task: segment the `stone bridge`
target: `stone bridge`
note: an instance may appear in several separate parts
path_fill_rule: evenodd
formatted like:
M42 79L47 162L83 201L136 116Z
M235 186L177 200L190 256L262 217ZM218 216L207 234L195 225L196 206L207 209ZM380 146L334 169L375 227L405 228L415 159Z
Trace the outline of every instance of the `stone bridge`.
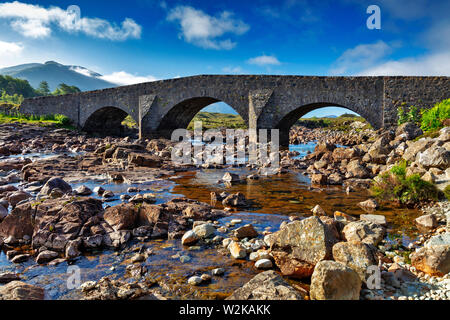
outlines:
M21 112L31 114L63 114L70 118L78 127L90 132L101 132L109 134L117 130L125 116L130 115L139 125L140 137L170 136L174 129L185 128L199 111L210 104L222 101L233 107L245 121L250 128L280 128L280 145L287 145L289 138L289 129L300 117L315 109L328 106L337 106L344 107L361 115L375 128L388 127L396 124L397 107L402 103L428 109L437 102L450 97L450 77L328 77L304 76L240 75L201 75L189 77L172 79L53 97L42 97L27 99L22 103Z

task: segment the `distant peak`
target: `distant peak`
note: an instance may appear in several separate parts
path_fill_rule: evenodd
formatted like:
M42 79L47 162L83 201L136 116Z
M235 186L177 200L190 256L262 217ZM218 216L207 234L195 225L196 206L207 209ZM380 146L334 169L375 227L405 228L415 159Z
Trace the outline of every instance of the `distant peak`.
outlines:
M55 62L57 61L48 61L43 64L48 65L53 65L51 64L56 65L60 65L62 64Z

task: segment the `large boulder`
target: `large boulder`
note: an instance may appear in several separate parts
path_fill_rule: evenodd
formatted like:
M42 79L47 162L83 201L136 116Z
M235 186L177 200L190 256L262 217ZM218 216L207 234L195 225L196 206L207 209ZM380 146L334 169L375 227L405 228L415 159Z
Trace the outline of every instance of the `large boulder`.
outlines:
M385 162L386 156L390 153L391 149L390 145L389 144L390 141L386 135L383 135L374 142L368 151L368 155L370 156L372 162L377 163L384 164Z
M354 241L349 242L339 242L333 246L333 256L334 260L343 264L349 267L357 272L363 282L365 282L366 278L366 271L369 266L378 265L378 259L376 253L377 249L373 246L365 243Z
M352 269L336 261L321 261L316 266L313 274L311 278L310 295L311 299L316 300L359 300L360 293L362 282L358 274Z
M204 223L194 227L193 232L200 238L208 238L214 235L216 229L215 228L213 224L209 223Z
M419 229L425 231L429 231L437 227L438 226L438 222L436 216L432 214L427 214L429 215L424 215L419 217L415 219L415 222Z
M410 255L411 264L419 270L433 276L443 276L450 272L450 245L441 244L443 245L430 245L422 247Z
M306 278L311 276L314 270L314 264L313 264L293 258L291 255L286 252L282 251L272 251L271 254L277 266L280 270L283 275L286 276L299 279Z
M233 232L234 236L238 238L238 239L249 238L254 238L258 236L258 233L255 228L251 224L247 224L234 230Z
M27 192L23 191L17 191L15 192L14 192L8 196L8 201L12 207L14 207L19 203L24 200L28 199L32 197L32 195Z
M28 236L31 237L33 233L34 223L34 217L33 213L34 211L31 203L25 203L15 207L8 216L6 216L0 224L0 235L6 238L12 236L17 239L23 239L24 236Z
M423 151L430 147L434 142L433 139L429 138L423 138L419 140L414 142L409 143L408 147L405 151L402 157L406 160L409 161L415 161L416 157L418 153Z
M7 208L6 208L2 205L0 205L0 222L8 215L8 211Z
M334 150L332 154L332 158L334 162L336 162L344 160L350 160L358 157L358 152L353 148L340 148L342 147L334 149Z
M372 222L361 220L360 221L350 222L343 228L342 233L344 237L347 241L358 241L369 244L376 245L383 239L385 233L385 229L381 226Z
M271 247L272 251L280 251L289 253L288 257L281 255L277 255L278 259L274 261L284 270L298 270L302 269L304 271L295 271L291 274L302 277L310 275L311 265L314 266L320 261L330 258L332 254L332 248L335 243L339 241L337 237L338 233L334 225L326 223L317 217L313 216L303 220L289 223L277 232L273 234L273 243ZM293 259L292 264L299 267L287 268L285 265L289 259Z
M44 300L44 289L37 286L31 285L21 281L12 281L7 284L0 287L0 300Z
M161 158L155 155L153 155L142 153L130 153L128 156L128 163L137 166L155 168L160 167L161 163Z
M237 192L239 193L232 194L226 197L222 202L223 205L227 207L248 207L250 204L243 194L241 192Z
M64 193L70 193L72 190L71 186L66 182L63 179L56 177L49 179L42 188L40 192L40 194L45 195L50 195L51 191L54 189L58 189L62 191Z
M442 169L446 169L450 167L450 150L446 150L444 147L435 146L417 154L417 162L422 166L427 169L433 167Z
M136 223L137 217L137 211L135 205L131 203L123 203L121 204L107 208L104 213L104 219L115 231L124 230L130 230L134 228Z
M395 135L396 135L396 139L402 138L400 139L404 140L412 140L418 137L423 134L423 132L415 123L411 122L407 122L397 127Z
M59 252L65 252L65 248L69 241L84 236L88 236L92 235L94 226L100 227L102 222L101 215L103 212L102 202L100 200L91 198L82 198L82 199L69 202L62 199L44 201L36 206L33 210L35 218L34 229L32 240L32 244L34 248L38 248L44 245L47 249Z
M273 270L263 272L257 275L248 282L238 289L230 296L225 300L303 300L303 296Z
M352 160L347 166L347 171L346 178L356 178L361 179L368 178L370 175L366 168L359 164L359 160Z

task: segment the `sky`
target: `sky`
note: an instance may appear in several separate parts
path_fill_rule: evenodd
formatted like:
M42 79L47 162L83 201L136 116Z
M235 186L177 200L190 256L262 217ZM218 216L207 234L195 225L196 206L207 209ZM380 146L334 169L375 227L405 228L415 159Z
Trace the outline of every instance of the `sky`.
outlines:
M52 60L65 64L82 66L102 74L104 79L115 83L126 84L202 74L256 74L346 76L355 75L450 75L450 0L318 0L187 1L157 0L100 1L0 1L0 68L19 64ZM367 13L369 5L377 5L380 10L381 29L369 29L366 22L373 12ZM318 109L312 115L318 116L346 112L339 109Z

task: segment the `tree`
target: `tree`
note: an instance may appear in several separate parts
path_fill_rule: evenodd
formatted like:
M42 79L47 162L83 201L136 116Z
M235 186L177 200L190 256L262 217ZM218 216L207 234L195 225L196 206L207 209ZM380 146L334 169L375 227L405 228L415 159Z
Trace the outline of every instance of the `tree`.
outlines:
M46 96L50 95L51 91L50 93L49 85L47 81L41 81L37 90L36 90L39 95Z
M35 89L31 86L27 80L20 79L11 77L12 76L7 76L0 75L0 91L4 90L8 95L15 95L13 94L21 95L26 98L33 97L37 95Z
M76 93L81 92L81 91L78 87L74 86L70 86L62 82L52 94L53 95L60 95Z

